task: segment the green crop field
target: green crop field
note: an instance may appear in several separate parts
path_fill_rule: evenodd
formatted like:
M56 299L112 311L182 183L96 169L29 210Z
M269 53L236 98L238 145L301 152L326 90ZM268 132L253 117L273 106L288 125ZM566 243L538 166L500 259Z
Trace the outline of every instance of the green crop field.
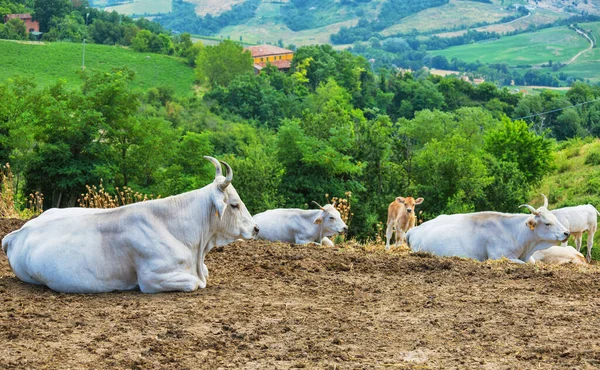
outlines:
M66 43L53 43L35 44L21 43L9 41L0 41L0 82L19 75L32 77L39 86L48 86L55 83L59 79L66 79L67 86L75 88L82 84L79 74L82 68L82 44ZM141 90L157 86L171 86L179 96L191 95L194 81L194 73L192 68L188 66L180 59L162 55L136 52L122 47L90 44L85 44L85 66L87 71L107 71L114 67L127 67L136 72L136 77L132 85Z
M456 58L471 62L478 60L485 63L505 62L512 66L523 64L535 65L552 61L565 63L579 52L589 47L589 42L574 31L565 26L552 28L530 33L507 37L492 41L488 41L454 47L445 50L431 51L435 55L443 55L449 60Z
M130 15L136 14L137 15L149 14L166 13L171 12L172 8L172 0L138 0L133 2L129 3L122 4L114 6L110 6L105 8L106 11L115 11L121 14Z

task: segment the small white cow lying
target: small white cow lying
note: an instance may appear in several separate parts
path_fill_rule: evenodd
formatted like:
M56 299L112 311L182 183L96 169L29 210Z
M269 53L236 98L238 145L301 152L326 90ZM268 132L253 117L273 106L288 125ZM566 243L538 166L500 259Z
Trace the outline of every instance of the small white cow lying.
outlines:
M530 210L533 215L490 212L482 212L465 214L443 215L422 224L408 231L407 236L407 243L413 251L422 251L441 256L456 256L475 259L481 261L506 257L514 262L525 263L536 250L545 248L541 244L552 242L562 242L568 238L569 232L547 208L547 199L543 206L536 209L529 205L522 205Z
M50 210L25 224L22 228L7 235L2 241L2 247L16 276L25 282L43 285L60 292L75 293L92 293L139 288L143 293L153 293L165 291L190 291L205 287L208 271L204 262L205 255L212 246L224 245L236 239L251 239L257 234L258 228L231 183L233 172L227 163L223 163L227 169L226 177L222 175L221 163L211 157L205 157L215 165L216 173L214 182L200 189L175 196L134 204L112 209L94 209L72 208Z
M576 248L578 252L581 250L582 238L583 232L588 231L587 244L587 261L590 263L593 244L594 235L597 229L597 216L600 215L593 205L587 204L589 205L583 205L556 209L551 211L557 218L570 232L575 239ZM566 246L567 242L565 241L561 246Z
M530 263L542 262L550 264L558 264L571 263L583 265L587 265L585 257L571 246L554 246L534 252L529 259Z
M329 246L333 246L333 242L328 237L347 231L347 226L341 218L340 212L335 209L334 205L328 204L317 210L287 209L275 209L266 211L255 215L254 219L257 224L260 231L257 237L264 240L279 241L300 244L315 243Z

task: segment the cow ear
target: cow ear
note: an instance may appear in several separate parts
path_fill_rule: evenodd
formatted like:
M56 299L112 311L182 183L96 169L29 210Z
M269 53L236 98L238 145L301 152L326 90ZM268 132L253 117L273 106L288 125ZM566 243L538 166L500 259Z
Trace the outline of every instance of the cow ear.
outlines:
M534 217L530 217L527 222L527 226L533 231L537 225L537 222Z
M324 218L324 212L320 212L316 218L314 219L313 223L316 224L321 224Z
M222 193L221 193L220 197L219 195L213 197L213 204L216 210L218 216L220 220L222 220L224 213L225 209L227 208L227 204L224 200L224 197Z
M420 197L421 198L417 198L415 201L415 205L420 204L424 201L424 198Z
M404 203L405 199L402 197L397 197L396 200L397 201L400 203Z

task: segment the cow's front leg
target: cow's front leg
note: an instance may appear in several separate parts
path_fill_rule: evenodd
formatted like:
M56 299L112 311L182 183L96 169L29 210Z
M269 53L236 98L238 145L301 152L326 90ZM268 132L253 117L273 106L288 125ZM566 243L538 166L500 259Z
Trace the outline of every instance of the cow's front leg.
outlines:
M157 274L153 276L148 276L143 280L139 282L140 290L144 293L154 293L172 291L177 291L190 292L200 288L205 288L207 282L202 282L198 277L187 272L179 271L171 272L172 273Z
M393 222L388 222L386 230L386 244L385 249L388 250L390 249L390 241L394 230L394 226Z

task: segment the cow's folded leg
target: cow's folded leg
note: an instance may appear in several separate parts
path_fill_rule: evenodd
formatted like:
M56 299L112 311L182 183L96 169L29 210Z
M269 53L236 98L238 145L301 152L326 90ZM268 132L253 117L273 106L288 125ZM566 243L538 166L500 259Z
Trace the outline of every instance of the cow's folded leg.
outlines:
M524 261L517 258L509 258L510 261L516 263L522 264L526 263Z
M140 290L145 293L152 293L172 291L179 291L190 292L199 288L203 288L206 286L206 282L201 281L198 277L186 272L171 272L173 273L168 273L147 277L142 281L139 282Z

